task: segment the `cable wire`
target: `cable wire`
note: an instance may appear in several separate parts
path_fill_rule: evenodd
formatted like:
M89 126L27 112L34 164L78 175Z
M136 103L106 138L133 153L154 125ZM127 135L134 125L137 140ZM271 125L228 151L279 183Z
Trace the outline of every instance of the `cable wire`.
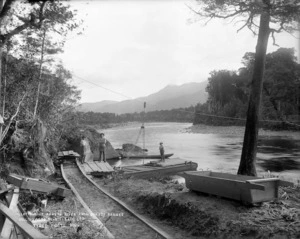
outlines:
M179 109L174 109L174 111L181 112L189 113L199 115L212 117L219 118L237 120L246 121L246 119L245 118L241 118L224 116L203 113L192 111L183 110ZM102 86L91 81L89 81L81 77L77 76L73 74L73 76L81 80L89 83L106 90L126 98L129 99L133 100L133 98L128 96L124 94L110 89ZM292 122L276 120L258 120L261 122L267 122L280 123L284 123L295 126L300 127L300 125ZM144 102L144 100L136 99L134 99L143 102ZM152 104L147 102L148 106Z

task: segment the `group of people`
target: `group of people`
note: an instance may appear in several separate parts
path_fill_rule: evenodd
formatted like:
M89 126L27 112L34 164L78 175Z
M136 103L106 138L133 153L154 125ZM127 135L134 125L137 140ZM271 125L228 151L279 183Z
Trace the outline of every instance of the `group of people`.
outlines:
M85 136L83 136L82 135L80 144L83 149L83 156L81 162L82 163L84 163L88 161L92 161L94 160L94 156L92 151L90 145L88 138ZM101 163L101 161L106 162L106 147L107 141L104 136L104 133L101 133L100 136L98 148L99 150L99 159L98 159ZM161 158L160 162L165 162L164 149L163 142L160 142L159 147L160 154Z
M84 163L88 161L92 161L94 160L94 156L90 146L90 143L87 137L82 135L80 144L83 149L83 156L81 160L81 163ZM101 163L101 161L106 162L106 155L105 153L106 149L106 145L107 141L104 137L104 133L102 133L101 132L98 146L99 152L99 159L98 159Z

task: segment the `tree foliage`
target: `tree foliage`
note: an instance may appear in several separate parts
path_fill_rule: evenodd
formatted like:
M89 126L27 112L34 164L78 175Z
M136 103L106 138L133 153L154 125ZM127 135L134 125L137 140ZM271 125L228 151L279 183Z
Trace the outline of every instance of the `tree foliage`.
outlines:
M243 1L237 0L195 0L199 4L191 9L204 20L209 21L215 18L226 19L230 19L234 18L240 25L238 31L247 28L255 34L258 34L259 26L258 19L263 11L267 10L270 17L270 21L271 25L269 30L273 37L274 33L278 33L282 31L286 31L291 33L298 30L298 26L300 7L300 0L247 0Z
M75 12L64 2L55 0L22 2L14 0L5 0L2 9L0 6L0 54L0 63L4 63L0 69L0 91L1 113L4 117L4 130L0 132L0 146L1 160L12 161L24 147L33 148L34 162L33 167L39 165L43 168L46 166L53 170L53 164L51 156L56 153L54 149L59 147L59 141L62 137L63 127L67 128L70 122L64 118L75 106L80 96L80 92L70 83L72 76L70 72L64 68L62 64L51 57L63 50L65 39L68 33L78 29L80 22L75 19Z
M247 118L240 164L237 174L256 175L255 161L256 159L258 132L259 124L258 126L261 101L261 97L263 85L263 80L265 64L265 60L270 33L273 39L273 44L276 44L274 34L282 31L286 31L291 33L297 29L300 11L300 0L248 0L244 1L234 0L198 0L199 5L199 9L193 11L203 18L210 20L214 18L232 19L243 23L238 30L248 27L253 33L258 35L251 82L251 87L247 114Z
M300 84L300 66L297 62L294 49L288 48L280 48L276 51L266 55L266 64L263 87L263 102L261 112L261 120L271 120L271 122L264 122L263 126L268 127L279 127L294 128L288 123L298 119L300 104L299 98ZM230 124L237 125L244 125L246 116L248 97L249 99L250 84L253 68L255 53L247 52L243 57L242 62L244 66L235 73L224 70L211 72L211 76L208 79L207 91L209 95L206 103L202 105L198 105L196 109L198 114L195 115L194 124L203 123L217 125L221 124L226 125ZM206 115L214 115L223 116L226 118L217 118ZM276 121L274 124L272 121Z
M102 127L108 127L112 123L120 123L133 122L135 121L140 122L144 121L153 122L192 122L194 117L194 111L195 107L191 106L191 107L168 110L151 111L144 114L144 112L137 113L137 112L133 113L129 113L123 114L118 115L113 113L105 113L87 112L85 113L81 112L77 112L73 117L78 119L78 123L84 125L96 125Z

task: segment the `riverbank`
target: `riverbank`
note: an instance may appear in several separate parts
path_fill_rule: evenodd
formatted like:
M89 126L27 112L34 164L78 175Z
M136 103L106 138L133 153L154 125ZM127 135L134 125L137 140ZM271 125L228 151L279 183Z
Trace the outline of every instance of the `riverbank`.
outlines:
M212 134L223 134L232 135L243 136L245 131L245 127L243 126L212 126L201 124L198 125L192 125L192 126L185 129L186 134L187 133L191 133ZM300 135L299 131L289 131L287 130L277 131L262 129L263 128L259 129L259 136L268 137L274 136L285 137L290 137L297 140L300 140Z
M174 236L173 238L261 238L295 238L300 235L300 186L292 188L280 188L279 193L279 201L263 203L260 207L246 207L240 204L239 202L202 194L190 193L184 184L180 184L167 180L153 180L131 179L123 180L97 180L97 182L106 188L112 194L132 207L140 213L156 221L159 226L164 230Z

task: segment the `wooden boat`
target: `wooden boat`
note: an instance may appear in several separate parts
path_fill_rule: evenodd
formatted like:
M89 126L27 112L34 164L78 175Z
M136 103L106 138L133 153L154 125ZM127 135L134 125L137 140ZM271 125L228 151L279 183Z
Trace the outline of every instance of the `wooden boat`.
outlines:
M133 155L135 156L130 156L124 158L135 159L161 159L161 155ZM170 153L172 154L165 154L165 158L168 158L174 155L175 154Z
M129 166L122 167L123 175L124 178L133 177L143 178L156 177L162 177L168 175L172 175L186 171L198 170L197 169L198 165L194 162L190 161L185 161L181 159L174 159L170 160L166 160L166 162L162 162L158 163L141 165Z
M293 184L289 182L280 180L279 178L262 178L250 176L228 174L226 173L220 173L208 171L189 171L182 174L186 181L186 187L194 191L196 191L228 198L241 201L247 204L251 204L274 200L276 198L278 198L278 186L293 186Z

